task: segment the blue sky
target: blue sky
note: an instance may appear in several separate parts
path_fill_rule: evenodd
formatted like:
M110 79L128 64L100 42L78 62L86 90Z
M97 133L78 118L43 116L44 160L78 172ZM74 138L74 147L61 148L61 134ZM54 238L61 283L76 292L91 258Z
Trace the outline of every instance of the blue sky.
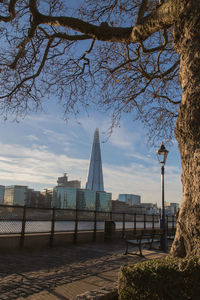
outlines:
M72 115L67 123L64 121L61 108L57 105L51 104L44 112L40 112L30 115L23 119L19 123L8 121L4 122L0 121L1 126L0 137L0 184L5 185L10 185L15 184L26 185L37 190L55 185L58 176L62 176L65 171L68 175L70 181L76 179L81 180L83 189L85 186L89 165L89 161L95 127L99 128L101 142L101 146L105 191L113 193L113 199L117 199L118 193L128 193L139 194L142 198L142 202L151 202L161 204L160 179L160 169L155 152L156 148L150 147L147 143L146 133L141 124L132 122L131 118L131 114L124 116L121 121L120 128L115 128L111 137L107 140L107 136L104 132L108 129L110 122L110 118L109 113L102 113L92 110L87 114L83 112L78 116L78 122ZM173 146L168 149L169 153L165 170L165 199L169 202L181 202L181 184L180 180L181 168L179 155L176 142L174 141Z
M63 119L62 108L54 104L58 100L52 98L49 100L44 100L44 112L40 112L30 115L16 123L9 120L5 122L0 119L0 184L5 185L11 185L16 184L25 185L38 190L56 185L57 177L66 172L70 180L76 179L81 180L83 189L87 180L87 176L89 165L89 161L95 127L99 128L101 142L105 141L101 146L105 191L113 193L113 199L117 199L119 193L131 193L141 195L142 202L151 202L161 204L160 177L160 167L155 153L160 144L155 148L148 146L147 141L146 132L142 127L141 123L132 123L131 113L123 116L119 128L115 128L111 137L107 140L105 132L109 127L111 121L109 113L103 113L97 112L94 108L90 108L89 114L81 112L77 121L72 115L67 124ZM181 183L180 179L181 171L180 159L175 139L173 145L169 150L166 168L165 185L165 199L169 202L181 202ZM78 1L72 3L73 8Z

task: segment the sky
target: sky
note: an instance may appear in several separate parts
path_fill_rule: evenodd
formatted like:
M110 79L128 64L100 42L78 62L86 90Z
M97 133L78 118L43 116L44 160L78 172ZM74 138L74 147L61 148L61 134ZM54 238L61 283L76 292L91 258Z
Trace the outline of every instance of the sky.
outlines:
M150 147L147 143L147 133L139 122L134 123L131 118L131 114L123 116L119 127L115 129L108 140L106 132L110 124L110 118L109 113L101 113L94 110L88 113L82 112L79 116L77 121L72 115L67 123L64 119L61 108L57 105L53 104L44 111L31 114L17 123L9 120L5 122L0 119L0 185L27 185L31 188L38 190L56 185L57 178L66 172L69 180L81 180L81 187L85 189L89 166L89 162L95 128L99 128L103 168L104 184L105 191L112 193L112 199L115 201L120 193L128 193L141 195L141 202L145 202L157 203L161 207L161 185L160 166L156 154L156 150L160 147ZM181 202L181 167L179 154L176 141L174 139L172 147L168 148L169 152L165 168L165 200L168 202Z
M69 180L81 180L81 187L85 188L88 173L90 156L95 128L99 128L103 168L104 184L105 191L112 193L112 200L117 199L119 193L127 193L141 195L141 202L147 202L156 203L161 207L161 184L160 167L156 155L156 151L159 147L150 147L147 142L147 133L139 122L134 123L131 118L131 114L124 115L121 120L120 127L115 128L109 140L105 133L109 127L111 121L109 113L100 113L93 109L88 113L81 111L77 121L72 115L67 123L64 119L61 107L55 104L56 99L50 99L45 105L44 110L30 115L23 119L18 123L9 121L9 119L5 122L0 119L0 185L26 185L37 190L54 186L57 182L57 178L67 172ZM169 153L165 169L165 200L168 202L181 202L181 169L180 158L176 141L174 139L172 147L168 148Z

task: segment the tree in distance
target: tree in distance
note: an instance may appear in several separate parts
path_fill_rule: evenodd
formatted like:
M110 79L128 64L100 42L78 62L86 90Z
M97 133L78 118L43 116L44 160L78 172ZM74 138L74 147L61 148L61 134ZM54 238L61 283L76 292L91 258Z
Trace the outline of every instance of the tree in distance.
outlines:
M66 115L72 113L77 114L81 106L87 108L88 105L97 104L104 109L112 109L112 126L118 124L122 113L132 113L133 119L140 119L149 130L149 134L152 140L159 139L170 140L175 132L181 157L183 193L182 202L177 224L177 232L171 251L172 255L181 257L200 254L200 86L200 41L199 37L200 29L200 1L194 0L102 0L96 1L92 0L78 1L69 7L69 1L55 0L0 0L0 36L1 40L0 57L0 111L4 118L11 114L17 118L36 109L42 105L42 99L48 95L55 95L63 104Z

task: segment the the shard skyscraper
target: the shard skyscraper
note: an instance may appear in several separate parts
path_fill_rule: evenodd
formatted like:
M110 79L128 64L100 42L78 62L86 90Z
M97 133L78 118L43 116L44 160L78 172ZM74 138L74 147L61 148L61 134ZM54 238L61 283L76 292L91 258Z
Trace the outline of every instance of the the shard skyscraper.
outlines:
M91 156L90 161L90 165L89 169L88 180L86 184L86 189L97 191L104 191L103 176L102 168L101 153L100 147L99 132L98 128L96 128L94 135L93 143L92 148Z

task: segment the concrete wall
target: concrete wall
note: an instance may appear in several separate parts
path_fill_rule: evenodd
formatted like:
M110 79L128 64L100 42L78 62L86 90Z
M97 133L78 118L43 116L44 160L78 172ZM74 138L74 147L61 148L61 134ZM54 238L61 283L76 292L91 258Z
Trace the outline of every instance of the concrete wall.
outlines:
M39 234L26 234L24 237L23 248L46 248L50 246L50 241L51 237L49 233ZM19 234L14 235L0 235L0 249L20 249L20 242L21 238ZM66 246L74 243L74 232L61 232L59 233L55 233L53 237L52 246ZM120 239L122 238L122 230L116 230L111 233L110 237L103 232L105 231L96 231L96 241L98 242L106 240L106 241ZM79 231L77 237L77 244L86 243L94 241L94 236L92 231ZM133 230L128 229L125 233L131 233ZM147 232L153 230L149 229L146 229Z
M23 248L44 248L49 247L50 243L50 234L26 234L24 237ZM8 249L12 250L15 249L20 248L20 235L16 234L18 235L0 235L0 250L3 249ZM52 246L66 246L74 243L74 234L75 233L71 232L59 233L54 234ZM79 232L77 236L77 242L78 244L83 243L85 243L93 241L93 232L85 231L83 232ZM104 241L104 231L100 231L96 233L96 241Z

